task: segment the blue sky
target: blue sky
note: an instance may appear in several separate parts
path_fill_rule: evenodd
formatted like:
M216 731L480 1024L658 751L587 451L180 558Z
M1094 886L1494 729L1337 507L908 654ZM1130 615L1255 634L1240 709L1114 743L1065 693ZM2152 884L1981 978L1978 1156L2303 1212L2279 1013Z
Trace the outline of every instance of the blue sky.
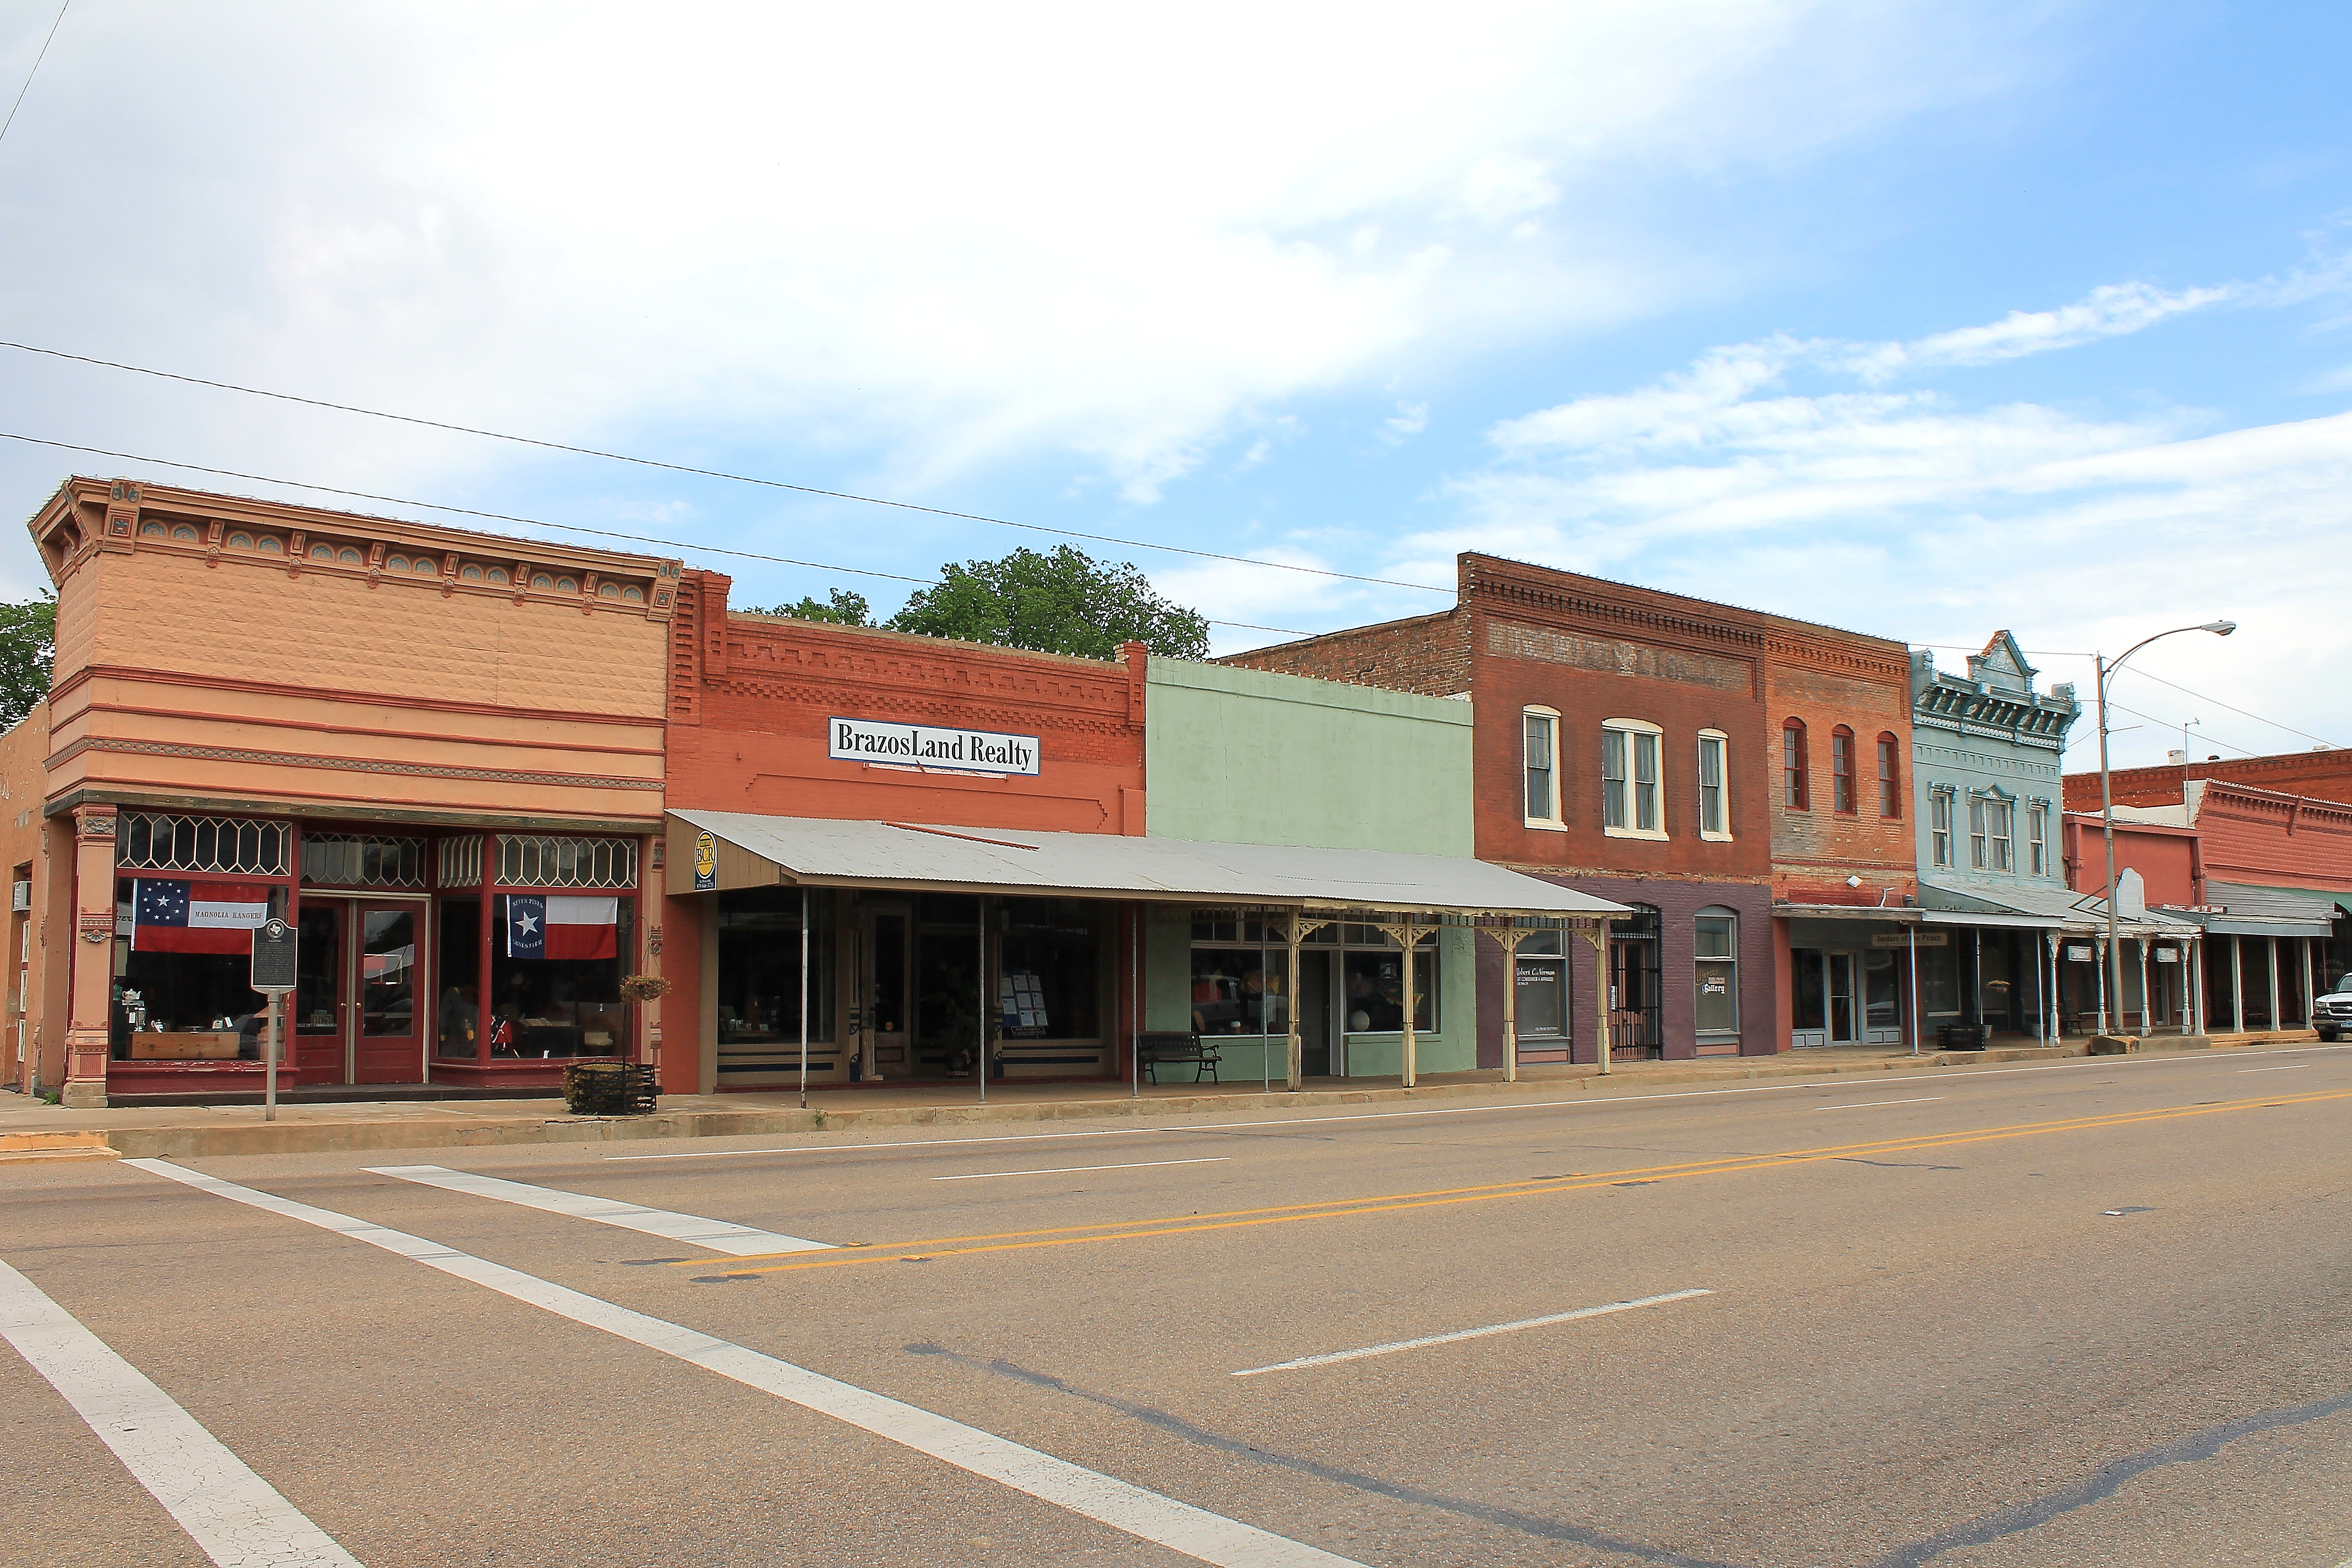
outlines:
M2119 759L2156 761L2180 720L2203 719L2200 755L2352 742L2345 603L2352 596L2352 137L2340 81L2352 12L2328 5L1643 4L1424 8L1210 6L1154 15L1085 7L699 7L683 19L616 5L181 6L75 0L0 152L0 337L307 395L937 507L1446 587L1454 552L1478 548L1932 645L1948 663L2010 626L2055 680L2088 680L2084 652L2225 614L2242 632L2161 643L2116 685ZM0 431L681 541L757 605L851 585L889 609L906 586L846 569L914 576L1039 537L305 411L0 351ZM1315 631L1442 606L1444 594L1109 549L1218 620ZM317 493L0 443L0 479L28 512L73 468L328 501ZM0 0L0 83L14 93L55 8ZM38 581L28 547L0 544L0 590ZM729 560L715 546L824 562L822 572ZM1220 626L1220 651L1274 637Z

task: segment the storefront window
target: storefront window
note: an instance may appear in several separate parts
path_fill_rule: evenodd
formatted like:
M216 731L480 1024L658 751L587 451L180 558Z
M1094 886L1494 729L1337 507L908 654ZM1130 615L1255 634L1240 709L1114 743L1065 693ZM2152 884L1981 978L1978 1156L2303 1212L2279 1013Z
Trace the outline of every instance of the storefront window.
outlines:
M1350 1032L1401 1032L1403 1026L1403 953L1392 943L1381 951L1347 951L1343 955L1343 1003L1346 1027ZM1416 951L1414 965L1414 1029L1420 1033L1435 1029L1438 972L1436 955L1426 940Z
M626 1055L629 1049L629 1009L619 994L624 952L634 947L635 898L517 892L497 895L499 927L492 935L490 1055L495 1058L543 1058Z
M440 899L437 978L440 994L436 1016L436 1053L444 1058L472 1060L478 1056L480 1042L480 899L475 896Z
M1874 1030L1897 1028L1900 1024L1900 999L1899 971L1895 952L1874 948L1864 953L1865 1026Z
M1696 997L1695 1026L1697 1033L1737 1033L1739 1027L1736 913L1726 909L1703 911L1696 921Z
M980 1022L979 898L970 895L926 894L918 899L914 971L916 1052L919 1068L955 1074L967 1073L978 1058Z
M1823 1031L1827 1028L1825 953L1819 949L1794 949L1791 952L1791 1031Z
M997 961L1002 1034L1006 1039L1098 1039L1101 947L1094 902L1072 899L1011 899L1001 905L1002 950Z
M1568 1016L1566 964L1559 931L1538 931L1524 939L1517 953L1515 981L1516 1031L1520 1038L1556 1037L1565 1034Z
M1960 1012L1960 984L1957 952L1950 945L1932 947L1921 945L1916 956L1920 1005L1924 1016L1957 1017Z
M719 1044L796 1045L800 1038L802 892L791 889L757 888L719 895L718 1025ZM833 897L829 892L809 895L810 935L809 1039L829 1043L833 1039Z
M116 1059L150 1061L257 1059L260 1054L259 1015L267 1000L250 988L251 930L265 919L285 915L288 900L284 885L257 882L217 883L141 877L118 879L111 1053Z

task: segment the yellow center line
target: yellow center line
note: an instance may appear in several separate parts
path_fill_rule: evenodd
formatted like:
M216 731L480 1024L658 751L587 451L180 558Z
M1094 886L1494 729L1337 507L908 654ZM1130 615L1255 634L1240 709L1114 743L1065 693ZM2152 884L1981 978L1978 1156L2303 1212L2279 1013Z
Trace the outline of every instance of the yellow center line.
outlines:
M2352 1098L2352 1091L2326 1091L2290 1096L2266 1096L2205 1105L2121 1112L1753 1155L1730 1155L1696 1162L1595 1173L1580 1181L1531 1180L1194 1215L945 1237L875 1248L858 1247L852 1256L768 1255L793 1259L771 1265L755 1257L729 1260L726 1275L739 1277L878 1262L1064 1246L1378 1214L1610 1187L1637 1177L1646 1182L1725 1174L1853 1158L1871 1153L1914 1152L2050 1133L2107 1129L2257 1108L2290 1106ZM716 1259L696 1259L669 1264L669 1268L709 1268Z

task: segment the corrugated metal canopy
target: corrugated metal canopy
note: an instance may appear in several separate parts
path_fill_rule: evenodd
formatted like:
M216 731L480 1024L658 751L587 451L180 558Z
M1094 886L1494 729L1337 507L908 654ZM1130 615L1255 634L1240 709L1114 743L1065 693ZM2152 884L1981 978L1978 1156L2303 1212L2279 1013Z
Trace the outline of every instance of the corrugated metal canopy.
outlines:
M2013 885L1958 888L1923 878L1920 884L1925 922L1931 924L1993 924L2083 932L2104 929L2107 916L2104 894L2079 892L2061 887L2039 888ZM2151 910L2143 915L2124 914L2117 922L2120 934L2158 939L2194 934L2192 918L2176 912Z
M2336 895L2318 890L2284 889L2209 880L2204 892L2210 905L2220 906L2220 912L2184 912L2180 918L2195 921L2213 934L2295 937L2327 937L2339 910Z
M757 879L803 884L1146 900L1214 905L1277 905L1335 912L1574 919L1628 913L1622 905L1474 859L1402 853L851 820L819 819L679 809L671 819L713 837L774 871ZM690 852L670 861L673 891L692 888Z

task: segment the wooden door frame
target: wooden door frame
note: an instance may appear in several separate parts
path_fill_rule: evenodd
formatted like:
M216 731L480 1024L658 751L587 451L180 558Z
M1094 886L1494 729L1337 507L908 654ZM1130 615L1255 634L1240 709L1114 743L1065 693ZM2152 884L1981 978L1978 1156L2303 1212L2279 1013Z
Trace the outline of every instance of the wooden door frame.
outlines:
M411 988L415 1006L411 1012L419 1048L419 1083L431 1082L432 1032L436 1016L430 1008L434 895L431 891L335 889L302 890L303 902L336 903L343 939L338 1004L340 1043L342 1055L341 1087L357 1087L357 1054L363 1026L362 951L363 941L360 919L366 904L414 905L419 921Z

